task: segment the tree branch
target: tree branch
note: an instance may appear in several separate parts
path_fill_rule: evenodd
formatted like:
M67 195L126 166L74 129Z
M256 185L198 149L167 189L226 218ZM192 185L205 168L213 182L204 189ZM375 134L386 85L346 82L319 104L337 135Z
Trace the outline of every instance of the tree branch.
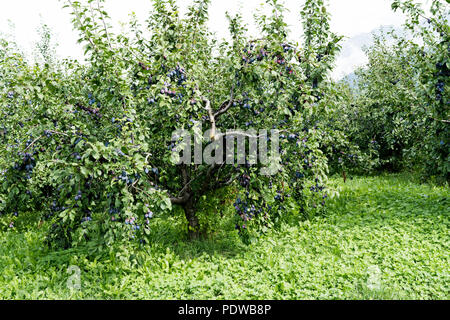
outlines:
M220 108L214 115L214 116L216 119L221 115L227 112L232 106L234 101L233 102L234 96L234 92L235 86L234 83L231 89L230 98L228 104L224 107L223 107L226 102L222 103L221 107Z
M450 120L441 119L443 120L433 118L433 120L440 122L446 123L450 123Z
M184 196L176 198L175 197L171 197L170 199L171 203L177 205L181 205L186 204L189 200L191 196L189 193L186 193Z
M26 151L32 147L36 142L42 138L44 137L42 136L41 136L37 138L24 150Z
M231 176L228 180L224 181L217 182L214 186L215 191L216 190L223 187L230 185L240 176L238 175L234 176Z
M81 20L80 16L77 9L74 5L71 0L68 0L69 3L74 11L76 18L76 19L80 25L83 29L86 29L84 25ZM90 43L92 47L96 50L97 50L97 47L92 40L91 37L89 37L85 31L84 32L87 37L87 39Z
M112 49L111 41L110 38L106 23L104 17L104 16L101 9L99 0L97 0L97 4L98 12L100 13L101 19L102 20L105 32L108 42L109 47Z
M216 125L215 118L212 111L211 104L209 100L205 98L203 98L203 100L206 104L205 108L207 111L208 112L211 124L211 132L210 137L212 141L215 141L216 139Z

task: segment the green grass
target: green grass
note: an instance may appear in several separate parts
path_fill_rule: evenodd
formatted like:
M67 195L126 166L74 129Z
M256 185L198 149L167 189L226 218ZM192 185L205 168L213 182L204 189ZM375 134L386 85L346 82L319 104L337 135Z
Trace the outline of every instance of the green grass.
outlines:
M0 233L0 298L5 299L303 299L449 299L449 262L450 192L448 188L422 184L407 175L391 175L378 177L359 177L344 183L338 178L332 180L332 185L340 189L340 197L330 200L328 216L310 221L284 225L266 235L250 246L243 245L233 232L211 240L192 243L177 240L177 231L167 223L166 234L157 242L146 248L145 252L119 256L106 254L96 260L80 250L49 252L42 244L42 235L35 232L17 233L12 231ZM70 275L66 270L72 265L81 269L81 290L67 289L67 281Z

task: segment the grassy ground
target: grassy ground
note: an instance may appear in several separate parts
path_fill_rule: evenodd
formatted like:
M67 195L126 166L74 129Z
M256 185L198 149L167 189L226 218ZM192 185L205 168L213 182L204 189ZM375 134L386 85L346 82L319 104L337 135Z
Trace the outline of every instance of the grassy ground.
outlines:
M176 237L168 224L166 236L143 252L122 261L113 255L94 259L79 251L50 252L42 246L42 234L30 232L21 235L12 231L0 233L0 299L259 299L449 299L449 265L450 189L421 184L404 175L392 176L360 177L343 183L339 178L331 182L340 189L341 196L331 201L328 216L307 222L285 225L263 237L255 244L248 247L242 244L233 233L219 239L192 243L171 241ZM68 266L80 267L81 290L68 290L67 283L76 283Z

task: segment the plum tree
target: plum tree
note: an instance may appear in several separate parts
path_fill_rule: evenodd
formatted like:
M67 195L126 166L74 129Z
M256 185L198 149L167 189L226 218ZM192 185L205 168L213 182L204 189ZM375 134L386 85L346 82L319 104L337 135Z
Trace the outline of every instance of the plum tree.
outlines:
M369 159L371 166L378 169L401 170L407 168L411 169L418 168L429 180L434 178L442 182L449 181L450 175L449 146L450 142L448 96L449 68L449 27L448 23L449 5L443 1L431 1L429 18L415 1L400 1L394 0L392 6L393 10L402 10L408 17L405 26L406 35L392 32L375 37L373 46L366 50L370 62L367 66L358 70L358 89L354 98L340 108L346 128L345 132L349 138Z
M385 34L375 35L373 45L365 50L370 62L367 66L356 71L358 79L358 92L346 111L348 117L347 126L349 134L364 153L371 154L374 159L373 167L377 168L398 171L412 165L412 161L408 158L407 151L416 143L420 136L420 130L423 126L417 113L412 110L420 98L414 92L418 80L415 64L415 59L410 58L408 44L403 40L403 36L397 35L392 31Z
M198 238L203 230L197 212L199 201L207 196L213 198L224 187L231 186L236 192L236 228L245 239L251 230L264 231L289 209L307 217L324 208L327 162L320 148L321 132L308 120L312 114L320 113L320 82L326 79L339 39L317 25L329 24L324 1L307 1L308 13L302 14L310 30L304 48L288 39L289 30L284 20L284 7L276 0L266 0L272 14L258 16L256 21L261 30L259 39L248 38L242 17L227 15L231 40L217 41L207 27L209 0L194 0L183 18L174 0L154 0L148 23L149 36L145 36L136 18L132 16L127 33L115 35L109 26L109 17L100 0L87 0L84 4L77 1L66 1L73 17L73 25L80 33L80 42L85 44L86 64L65 60L58 63L58 67L51 63L30 65L4 43L0 52L2 58L0 111L3 117L2 126L1 166L4 177L0 195L0 211L7 213L22 211L43 212L39 219L52 221L48 241L65 247L88 240L109 244L121 237L143 241L151 231L151 220L178 207L183 209L190 239ZM253 165L247 154L243 164L219 164L172 163L172 155L178 146L172 133L180 129L189 130L203 149L228 129L268 130L277 129L283 133L279 144L280 158L274 162L276 174L269 176L260 175L261 163ZM318 49L313 39L319 35L323 38ZM206 137L199 128L213 132ZM309 12L323 18L310 19Z
M450 12L450 7L447 1L437 0L432 1L429 8L430 15L428 18L420 6L411 1L399 1L395 0L392 6L394 10L402 10L408 17L405 27L412 32L415 38L421 39L420 45L410 39L408 42L415 59L419 82L421 86L417 91L418 95L424 100L424 104L417 112L420 116L424 124L421 137L412 152L418 154L423 163L422 170L429 177L435 177L442 182L450 182L450 131L449 127L450 121L449 106L448 108L449 99L450 63L449 59L450 49L450 33L448 20Z

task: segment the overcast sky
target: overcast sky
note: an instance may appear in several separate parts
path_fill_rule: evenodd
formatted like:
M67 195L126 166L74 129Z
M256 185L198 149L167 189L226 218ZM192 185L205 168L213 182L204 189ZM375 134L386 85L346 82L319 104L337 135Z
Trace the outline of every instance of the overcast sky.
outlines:
M63 1L57 0L0 0L0 32L4 33L10 31L8 21L10 19L15 25L15 37L21 47L29 51L33 44L38 38L35 30L39 25L41 20L48 24L55 33L59 45L58 52L60 56L77 58L81 56L80 46L76 44L77 33L72 30L71 19L67 9L62 9ZM332 15L331 25L334 32L350 38L360 34L370 32L382 25L400 26L405 19L401 13L393 13L390 8L391 0L330 0L330 11ZM225 17L226 10L232 13L242 8L245 21L252 22L255 10L264 0L212 0L210 11L210 28L217 33L218 38L227 37L228 27ZM133 11L142 22L147 17L151 4L151 0L107 0L107 9L117 27L120 21L128 21L128 14ZM353 49L354 53L338 60L337 67L334 73L334 78L339 77L352 71L354 67L365 62L365 58L359 47ZM287 15L287 23L290 25L293 37L297 38L301 35L300 12L303 0L284 0L285 5L290 11ZM189 0L178 0L181 10L192 2ZM250 25L250 32L256 33L256 29Z

